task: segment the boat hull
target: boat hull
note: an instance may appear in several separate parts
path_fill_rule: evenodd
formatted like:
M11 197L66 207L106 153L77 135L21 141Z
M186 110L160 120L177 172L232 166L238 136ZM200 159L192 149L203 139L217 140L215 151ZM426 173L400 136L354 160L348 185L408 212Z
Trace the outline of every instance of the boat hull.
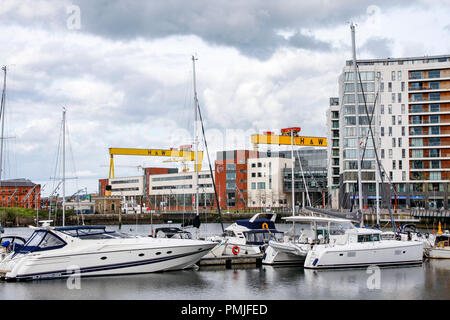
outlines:
M125 250L106 248L98 252L93 252L74 254L55 253L47 254L29 254L14 258L9 263L9 270L4 270L8 266L6 261L0 265L3 270L0 270L4 279L8 280L13 279L19 280L26 279L42 279L68 277L75 274L82 277L91 276L105 276L144 273L184 269L192 266L213 248L215 244L206 242L202 244L185 246L152 248L137 248Z
M292 252L282 251L269 245L264 254L262 262L264 265L280 265L299 264L303 265L307 255L302 256L302 255L295 254Z
M450 259L450 248L428 248L430 249L426 249L426 255L428 258L439 259Z
M333 268L347 268L364 267L372 265L382 266L416 264L421 264L423 257L423 242L407 242L391 240L380 241L376 244L372 243L357 243L343 246L317 245L309 252L306 258L304 267L310 269Z

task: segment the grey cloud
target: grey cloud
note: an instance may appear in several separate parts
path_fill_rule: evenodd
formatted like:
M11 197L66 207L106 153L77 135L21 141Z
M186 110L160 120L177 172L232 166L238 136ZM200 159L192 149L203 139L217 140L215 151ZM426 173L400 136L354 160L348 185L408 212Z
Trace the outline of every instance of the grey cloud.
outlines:
M392 49L391 47L393 43L393 40L391 39L380 37L370 37L364 44L361 48L362 50L366 50L376 58L391 57L392 53Z
M120 1L96 1L78 0L74 2L81 7L83 31L117 39L128 39L137 37L158 38L174 35L196 35L210 43L235 47L244 54L262 59L268 58L280 46L288 45L315 50L329 50L329 44L298 33L292 40L287 42L280 36L276 34L276 30L284 29L297 30L304 28L324 27L345 23L354 17L364 14L373 1L347 1L346 3L325 1L302 2L293 0L260 2L255 0L243 1L231 1L227 0L183 2L173 0L144 2L128 0ZM403 5L412 5L409 1L383 1L376 5L388 7L403 3Z

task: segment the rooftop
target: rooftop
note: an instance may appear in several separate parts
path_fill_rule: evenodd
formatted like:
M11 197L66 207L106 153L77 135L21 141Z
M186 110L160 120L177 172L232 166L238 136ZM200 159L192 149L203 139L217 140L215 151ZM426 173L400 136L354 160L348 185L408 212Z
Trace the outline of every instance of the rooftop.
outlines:
M14 179L4 180L0 181L0 187L34 187L36 184L29 180L27 179L21 178L19 179Z

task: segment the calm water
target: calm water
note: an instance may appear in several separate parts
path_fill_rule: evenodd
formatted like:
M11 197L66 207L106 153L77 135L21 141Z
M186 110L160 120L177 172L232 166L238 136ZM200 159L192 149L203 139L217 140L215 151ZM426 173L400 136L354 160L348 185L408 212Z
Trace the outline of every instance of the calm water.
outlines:
M422 266L387 268L382 268L380 274L380 288L370 290L367 285L370 274L366 273L366 269L340 270L306 270L298 266L284 267L263 266L258 268L250 266L227 269L223 267L202 267L198 269L139 275L89 278L81 278L81 289L68 289L67 280L63 279L22 282L0 282L0 299L149 299L153 300L163 299L172 300L191 299L198 300L221 299L229 300L233 299L258 299L262 300L269 299L389 299L450 299L450 260L426 260ZM128 225L122 227L122 232L149 234L152 227L145 225ZM201 224L200 234L220 233L220 224ZM5 234L20 234L27 237L33 232L26 228L13 228L5 230ZM281 224L276 227L285 232L291 225ZM115 225L110 229L118 229Z

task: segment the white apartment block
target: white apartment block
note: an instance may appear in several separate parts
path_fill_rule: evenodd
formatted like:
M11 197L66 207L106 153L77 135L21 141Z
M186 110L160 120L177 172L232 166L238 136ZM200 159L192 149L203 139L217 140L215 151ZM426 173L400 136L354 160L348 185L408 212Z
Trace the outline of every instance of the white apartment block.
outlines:
M195 172L182 172L178 173L158 174L150 175L148 183L150 200L152 206L159 207L168 207L174 210L182 208L191 207L195 206L195 196L196 192L195 185ZM198 173L199 195L199 206L214 206L214 189L210 173L210 171L201 171Z
M110 179L111 191L111 196L124 196L128 198L133 197L144 196L144 176L136 176L134 177L128 177L116 178Z
M361 144L361 150L366 146L362 168L363 196L365 205L373 207L375 199L375 153L368 124L373 114L372 123L377 151L387 176L394 184L399 196L396 197L400 207L425 207L448 208L449 202L450 180L450 55L440 56L411 58L360 60L356 61L359 69L358 86L359 121L361 141L357 141L356 132L356 113L354 97L354 79L352 61L348 61L339 79L339 106L331 105L328 114L328 136L330 143L328 160L330 164L329 188L339 188L339 205L348 208L357 193L354 192L357 181L357 144ZM337 162L334 142L337 129L339 137L339 158ZM339 163L339 184L337 178L337 163ZM390 188L386 185L380 189L388 192ZM385 196L383 203L388 203ZM339 128L334 127L337 121Z
M288 196L283 191L283 168L292 168L292 160L290 159L275 157L269 157L265 158L252 158L248 159L247 170L248 200L248 208L264 207L268 208L273 207L288 207Z

